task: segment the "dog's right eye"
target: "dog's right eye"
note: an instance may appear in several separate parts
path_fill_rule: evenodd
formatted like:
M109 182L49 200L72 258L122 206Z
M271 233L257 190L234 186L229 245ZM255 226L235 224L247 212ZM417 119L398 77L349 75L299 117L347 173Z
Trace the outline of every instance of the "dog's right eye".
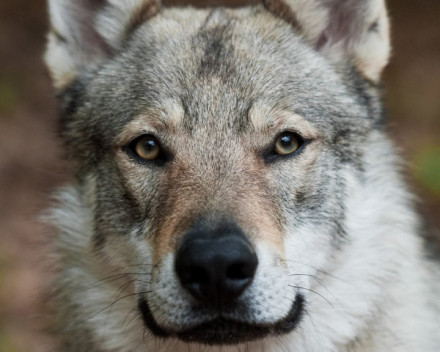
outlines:
M131 143L131 149L137 157L142 158L140 159L151 161L156 159L159 157L161 150L158 142L154 136L150 135L143 135Z

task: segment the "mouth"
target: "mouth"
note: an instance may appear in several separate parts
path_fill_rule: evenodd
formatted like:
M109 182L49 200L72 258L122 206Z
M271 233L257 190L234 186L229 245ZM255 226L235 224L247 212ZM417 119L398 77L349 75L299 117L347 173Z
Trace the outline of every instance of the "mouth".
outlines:
M146 327L155 335L162 338L171 337L175 337L185 342L201 343L207 345L230 345L258 340L270 335L274 336L279 335L286 334L294 330L300 322L304 311L305 301L303 295L297 294L291 308L286 316L280 320L269 324L256 324L243 322L219 317L214 319L184 330L176 332L168 332L157 324L145 299L139 300L139 308L142 314Z

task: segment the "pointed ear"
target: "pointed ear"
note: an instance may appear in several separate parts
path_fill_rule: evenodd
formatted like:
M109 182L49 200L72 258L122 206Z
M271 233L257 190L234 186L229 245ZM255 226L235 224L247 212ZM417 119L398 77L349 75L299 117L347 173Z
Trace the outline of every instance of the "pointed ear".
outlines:
M373 82L377 82L383 69L388 61L390 52L389 33L389 23L384 0L263 0L265 7L273 13L294 25L304 35L305 39L335 63L345 60L350 60L365 77Z
M159 0L48 0L51 26L48 36L48 42L45 59L56 89L60 90L64 88L75 79L79 72L90 65L96 64L121 46L124 39L140 24L157 13L160 8Z

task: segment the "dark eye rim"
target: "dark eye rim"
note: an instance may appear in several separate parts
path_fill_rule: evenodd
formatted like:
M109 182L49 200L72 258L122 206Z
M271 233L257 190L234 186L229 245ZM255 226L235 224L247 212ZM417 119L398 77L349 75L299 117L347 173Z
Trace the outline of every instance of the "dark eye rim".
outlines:
M172 155L162 144L157 137L149 133L145 133L134 138L128 143L122 147L122 150L133 160L138 163L146 165L151 165L162 166L166 163L172 159ZM159 153L157 157L152 160L148 160L141 157L136 153L136 145L139 140L146 137L152 137L156 142L159 148Z
M312 140L304 138L298 133L294 131L290 130L284 130L276 135L276 136L273 140L270 145L265 148L264 149L262 154L263 158L266 163L270 163L275 162L279 160L285 160L291 158L297 157L303 152L305 148ZM282 135L287 133L293 134L299 141L299 148L295 151L289 154L281 155L275 152L275 145L277 141Z

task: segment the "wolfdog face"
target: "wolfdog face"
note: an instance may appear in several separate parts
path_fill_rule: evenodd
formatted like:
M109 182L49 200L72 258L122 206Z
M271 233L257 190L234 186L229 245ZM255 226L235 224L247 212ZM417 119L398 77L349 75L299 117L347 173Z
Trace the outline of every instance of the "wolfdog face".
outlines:
M139 312L138 320L155 336L205 344L235 344L296 331L319 306L333 305L318 290L324 274L342 265L340 257L361 255L350 247L357 236L373 243L380 234L373 233L375 217L362 206L382 192L366 181L371 173L382 179L381 171L394 161L381 129L381 111L377 90L378 77L388 57L387 21L383 1L306 1L268 2L263 6L233 10L161 9L153 1L54 1L50 2L52 25L46 59L57 91L62 116L61 133L69 158L74 162L80 205L83 210L81 246L89 274L99 281L115 270L125 272L123 290ZM359 269L346 279L356 281L374 279L375 272L367 274ZM84 291L73 305L90 299ZM328 313L328 325L333 323L332 313ZM368 259L377 264L381 256ZM356 314L365 314L360 307Z

